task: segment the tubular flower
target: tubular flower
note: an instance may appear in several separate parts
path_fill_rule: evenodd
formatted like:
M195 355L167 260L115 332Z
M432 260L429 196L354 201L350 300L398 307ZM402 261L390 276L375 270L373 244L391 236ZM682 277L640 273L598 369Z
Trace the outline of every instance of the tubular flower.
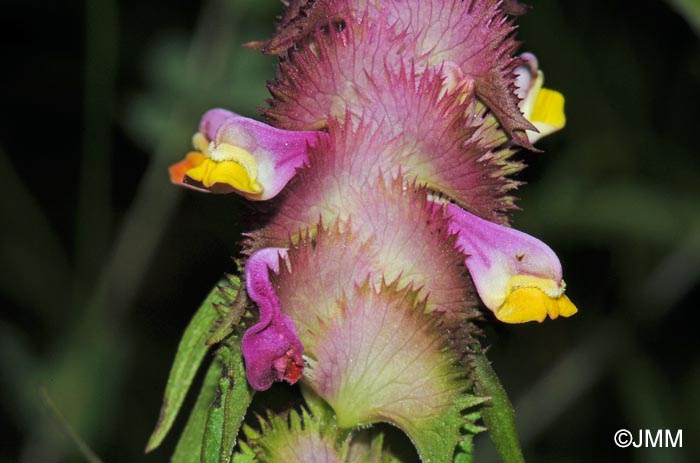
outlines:
M188 153L185 159L170 167L171 182L200 191L218 193L227 193L236 192L251 200L267 200L277 195L295 174L297 169L303 166L308 160L307 148L313 146L323 134L317 132L281 130L223 109L212 109L203 116L198 132L193 137L193 144L195 151Z
M548 315L552 320L559 316L568 317L576 313L577 309L564 293L565 284L562 278L562 269L558 258L548 246L539 240L520 231L483 220L450 203L446 208L451 215L449 227L451 231L457 234L457 247L468 256L465 261L481 299L500 321L511 323L521 323L531 321L542 322Z
M520 108L524 116L538 129L537 133L528 129L527 134L531 144L543 137L562 129L565 125L566 121L564 110L564 97L560 92L543 87L544 75L538 67L538 60L533 54L525 53L520 56L526 63L517 68L515 81L516 93L521 100Z
M257 390L266 390L276 381L285 380L292 385L300 378L303 370L302 347L291 319L280 312L280 303L270 282L269 269L279 273L279 263L286 255L286 249L267 248L256 253L248 259L245 269L248 294L258 306L260 315L258 323L247 330L242 340L242 349L247 365L246 371L249 383Z

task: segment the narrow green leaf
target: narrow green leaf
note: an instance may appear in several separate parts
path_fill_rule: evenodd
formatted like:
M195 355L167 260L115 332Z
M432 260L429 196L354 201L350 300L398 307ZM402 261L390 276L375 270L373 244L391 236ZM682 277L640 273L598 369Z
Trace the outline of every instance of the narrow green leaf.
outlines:
M173 365L170 372L158 421L146 448L146 453L158 447L170 429L175 419L193 379L209 347L206 343L219 316L217 308L222 307L230 307L238 291L240 284L239 278L232 276L225 276L211 292L195 314L184 334L179 345Z
M246 413L254 394L247 381L245 370L244 360L242 355L241 342L239 338L235 337L231 339L231 362L226 369L232 385L232 391L226 396L225 409L225 419L223 431L222 445L220 455L220 463L228 463L231 461L233 450L236 444L237 436Z
M231 388L230 378L222 372L222 376L220 376L214 398L211 404L205 425L200 457L200 463L219 463L219 459L223 441L223 434L225 418L225 403ZM222 363L226 363L227 359L222 356Z
M201 453L201 463L230 463L237 437L243 419L252 399L253 393L246 380L244 363L239 338L234 337L218 351L223 367L216 394L212 403L206 423Z
M490 401L485 403L480 412L483 420L487 427L492 440L499 454L505 463L524 463L524 459L520 445L519 438L515 424L515 416L513 408L495 372L492 368L488 360L483 353L478 353L473 356L475 391L478 396L490 397Z
M197 456L200 454L210 405L214 401L222 371L222 363L219 358L215 358L208 370L198 397L196 402L191 412L186 425L181 435L171 459L171 463L192 463L198 460Z

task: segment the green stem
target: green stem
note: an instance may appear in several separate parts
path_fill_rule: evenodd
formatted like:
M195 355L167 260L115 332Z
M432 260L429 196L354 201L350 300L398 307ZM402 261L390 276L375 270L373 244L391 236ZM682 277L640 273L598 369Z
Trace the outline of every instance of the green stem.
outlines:
M475 391L477 395L490 398L489 402L485 403L481 411L482 418L488 429L491 438L500 456L505 463L525 463L515 423L515 414L509 399L489 361L483 353L478 353L473 356Z

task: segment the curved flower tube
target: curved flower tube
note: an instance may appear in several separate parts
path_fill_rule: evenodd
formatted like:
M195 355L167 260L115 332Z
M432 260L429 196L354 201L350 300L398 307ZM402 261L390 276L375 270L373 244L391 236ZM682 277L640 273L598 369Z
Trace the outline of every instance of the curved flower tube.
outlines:
M308 148L316 145L318 138L325 135L320 132L310 131L289 131L275 128L255 120L244 117L223 109L214 109L206 112L200 123L199 131L193 136L194 151L188 153L185 159L170 167L171 182L199 191L217 193L238 193L250 200L266 200L276 196L296 173L308 160Z
M249 383L255 389L261 391L268 389L273 382L284 380L292 384L299 380L303 371L303 347L299 341L296 329L291 319L280 312L280 303L269 278L269 269L279 273L279 260L286 257L287 250L283 248L265 248L250 256L245 267L247 291L252 300L256 302L259 308L259 322L246 331L242 340L242 350L246 365L246 372Z
M480 298L499 320L508 323L521 323L531 321L542 322L548 315L552 320L559 316L568 317L576 313L577 309L564 293L565 289L560 262L555 253L543 242L520 231L484 220L467 212L453 204L447 204L447 210L450 217L449 230L457 235L456 245L467 256L465 263L471 275Z
M532 143L563 128L566 122L564 110L565 98L560 92L543 87L544 75L538 67L538 60L532 53L525 53L520 56L526 63L515 70L516 76L515 82L516 93L521 100L520 108L525 118L537 128L539 132L527 131L528 139Z

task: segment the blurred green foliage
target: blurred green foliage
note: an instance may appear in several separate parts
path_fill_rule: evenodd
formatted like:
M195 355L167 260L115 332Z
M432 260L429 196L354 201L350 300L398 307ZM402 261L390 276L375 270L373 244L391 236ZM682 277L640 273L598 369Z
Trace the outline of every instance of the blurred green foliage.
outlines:
M0 128L1 275L0 374L0 462L36 463L95 461L88 448L106 462L168 461L175 439L147 458L142 451L158 415L162 390L180 336L197 306L224 271L235 269L229 257L237 252L240 232L251 225L245 203L237 198L186 194L170 187L165 169L186 151L201 113L216 105L254 116L267 95L263 82L274 77L274 61L239 46L244 42L269 36L281 6L274 0L218 0L180 5L154 0L127 2L103 0L65 3L8 2L1 18L5 61L14 65L0 77L6 124ZM581 312L571 319L524 326L491 325L486 332L490 358L514 403L527 461L687 462L700 460L694 437L700 433L700 342L694 322L700 290L700 161L696 139L700 101L700 5L695 0L558 2L539 0L519 23L523 49L537 53L548 86L562 91L567 99L568 128L540 142L545 154L522 153L530 168L520 176L529 183L520 190L522 212L514 215L515 225L549 242L562 258L569 293ZM611 437L617 429L684 429L684 449L617 449ZM487 438L477 439L477 461L495 461Z

